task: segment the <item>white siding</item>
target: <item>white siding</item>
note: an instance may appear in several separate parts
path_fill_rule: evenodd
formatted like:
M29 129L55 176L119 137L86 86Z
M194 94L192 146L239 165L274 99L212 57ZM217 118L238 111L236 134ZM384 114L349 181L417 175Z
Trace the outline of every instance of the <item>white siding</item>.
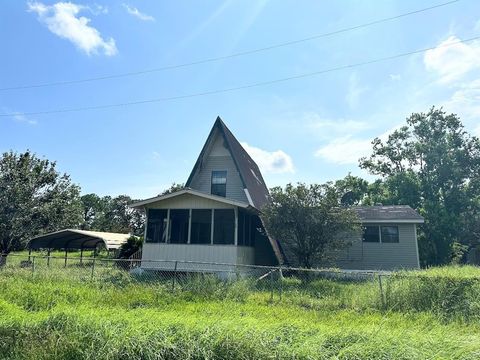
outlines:
M177 270L212 270L219 271L232 270L230 266L218 266L206 264L199 264L181 263L184 262L215 263L236 265L237 264L250 265L254 263L254 252L253 248L245 247L239 247L232 245L208 245L186 244L170 244L144 243L142 253L142 267L149 269L168 269L173 270L177 260Z
M352 246L340 253L335 262L334 266L347 269L356 269L360 270L364 269L373 270L387 270L404 269L419 268L418 251L416 233L416 224L391 224L399 227L399 243L377 243L363 242L360 236L354 239Z
M204 198L190 194L183 194L148 205L148 208L157 209L198 209L214 209L212 208L224 209L235 208L233 205L227 204L213 200Z

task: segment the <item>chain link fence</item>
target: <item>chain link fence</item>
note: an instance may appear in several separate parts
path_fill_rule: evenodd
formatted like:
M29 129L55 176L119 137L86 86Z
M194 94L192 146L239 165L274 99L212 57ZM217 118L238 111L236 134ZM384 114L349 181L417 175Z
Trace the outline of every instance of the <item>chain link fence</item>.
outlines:
M271 302L281 301L307 308L323 307L354 309L363 309L368 308L391 311L433 311L445 317L461 317L468 320L480 318L480 278L472 276L459 277L431 275L427 272L418 271L410 273L405 272L357 271L329 269L309 269L275 266L276 267L231 264L178 261L150 261L138 259L116 259L21 255L12 254L0 257L0 273L7 276L22 273L26 276L31 276L37 281L78 281L82 283L90 283L100 286L113 286L122 288L141 287L151 288L153 292L163 292L212 298L245 300L249 296L261 300L266 299Z

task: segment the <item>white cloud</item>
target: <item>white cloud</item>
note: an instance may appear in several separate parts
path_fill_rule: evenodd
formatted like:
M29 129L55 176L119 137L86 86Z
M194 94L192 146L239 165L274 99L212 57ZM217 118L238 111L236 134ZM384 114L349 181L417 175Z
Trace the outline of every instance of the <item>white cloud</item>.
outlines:
M480 78L459 85L457 89L454 91L449 100L443 103L445 111L458 114L463 120L479 122L480 116Z
M350 75L348 90L345 98L349 107L353 109L358 107L361 95L367 91L369 87L360 86L358 78L355 72Z
M464 75L475 69L480 69L480 42L460 43L456 43L461 40L453 35L441 42L435 49L427 51L424 56L424 64L427 70L436 73L439 77L439 82L446 84L454 82L461 79Z
M480 125L475 129L474 130L473 134L478 137L480 137Z
M351 135L346 135L333 140L318 149L314 154L315 156L323 159L329 162L342 165L353 164L358 165L358 160L362 157L369 156L372 152L372 144L373 138L356 138ZM379 136L378 136L382 141L386 141L391 133L401 127L401 125L397 125L388 130Z
M400 81L401 79L401 75L399 74L390 74L389 76L392 81Z
M46 5L40 2L28 2L28 10L36 13L40 22L46 25L51 32L60 37L69 40L77 47L88 55L95 54L100 51L109 56L115 55L118 51L113 38L104 39L96 28L89 25L90 19L79 15L80 11L88 10L93 11L88 7L68 2L59 2L52 5ZM97 9L104 12L105 8L101 7Z
M283 151L279 150L271 152L249 145L248 143L242 142L241 144L248 153L258 165L262 173L294 173L294 167L293 162L291 157Z
M2 111L5 113L11 114L11 120L12 118L15 122L22 123L30 125L35 125L38 123L37 120L33 119L30 118L20 112L16 111L12 111L12 110L6 107L2 107Z
M319 131L327 136L331 136L332 132L337 133L344 133L359 132L370 128L369 124L365 122L353 120L337 119L338 120L327 119L323 119L319 117L317 121L312 121L309 125L309 129Z
M358 164L358 160L362 157L368 155L371 151L371 140L356 139L351 136L345 136L334 140L319 149L315 152L315 156L325 159L329 162L343 165L350 164Z
M155 19L154 17L141 12L136 8L127 4L123 3L123 6L129 14L143 21L155 21Z

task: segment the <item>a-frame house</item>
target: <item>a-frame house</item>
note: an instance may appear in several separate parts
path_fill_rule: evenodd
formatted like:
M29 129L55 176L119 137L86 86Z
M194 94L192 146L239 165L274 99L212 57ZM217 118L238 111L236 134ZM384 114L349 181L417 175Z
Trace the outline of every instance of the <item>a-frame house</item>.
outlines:
M263 206L270 200L268 190L258 166L245 150L220 118L218 116L186 183L185 188L179 191L135 203L132 207L145 209L147 216L145 239L142 252L142 267L150 268L163 267L157 261L171 262L168 267L177 261L177 268L194 267L186 262L257 265L275 265L283 262L279 244L267 236L259 215Z

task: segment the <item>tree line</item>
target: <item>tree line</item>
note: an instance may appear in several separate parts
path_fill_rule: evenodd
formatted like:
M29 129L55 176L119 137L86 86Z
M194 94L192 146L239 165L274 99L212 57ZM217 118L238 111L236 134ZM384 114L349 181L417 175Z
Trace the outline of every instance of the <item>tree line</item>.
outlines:
M339 238L328 229L335 229L336 234L355 229L355 221L349 207L353 205L410 205L426 219L418 232L419 248L422 265L437 265L464 260L466 251L480 244L480 140L468 133L457 114L446 114L442 109L432 108L428 112L411 114L402 127L395 130L385 139L374 138L371 155L359 160L359 167L378 177L373 182L348 174L345 178L323 184L290 184L270 189L272 201L264 211L267 228L280 238L295 239L291 248L306 265L320 262L330 249L346 246ZM143 234L145 215L129 207L134 200L126 194L114 197L94 194L81 195L79 186L73 183L68 175L57 171L55 162L37 157L33 152L17 153L10 151L0 156L0 252L23 249L30 238L39 234L70 227L88 230ZM183 184L173 184L165 193L181 189Z

